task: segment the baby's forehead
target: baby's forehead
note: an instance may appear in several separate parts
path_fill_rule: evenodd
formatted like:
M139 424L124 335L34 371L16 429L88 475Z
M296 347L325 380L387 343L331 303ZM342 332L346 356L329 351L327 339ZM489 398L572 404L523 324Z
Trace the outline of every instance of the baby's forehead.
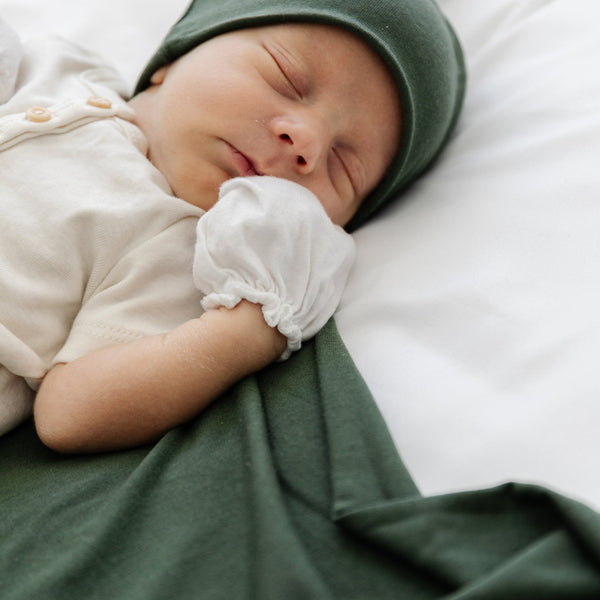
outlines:
M349 44L351 40L360 43L366 53L375 55L385 62L385 58L381 55L376 47L368 43L359 33L342 23L311 20L291 19L271 23L251 25L246 25L242 27L228 29L222 33L218 33L213 37L258 32L270 33L285 37L287 33L292 38L308 40L314 45L320 46L334 39L345 39ZM205 42L213 38L208 38L202 42Z
M402 94L392 70L388 65L385 55L381 54L375 46L368 43L363 37L342 24L317 21L290 20L266 25L240 29L239 31L259 32L270 38L288 46L290 51L296 52L300 58L313 61L317 67L321 62L334 56L337 69L340 74L351 74L358 69L362 68L368 71L376 69L385 71L393 85L399 98ZM348 93L354 93L353 89Z

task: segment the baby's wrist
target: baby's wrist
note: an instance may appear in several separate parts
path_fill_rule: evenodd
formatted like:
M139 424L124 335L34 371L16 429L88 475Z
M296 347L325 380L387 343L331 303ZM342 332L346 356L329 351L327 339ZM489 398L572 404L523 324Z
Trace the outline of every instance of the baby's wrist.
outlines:
M231 351L237 365L247 373L254 372L275 361L286 350L287 338L275 328L268 325L264 318L261 306L242 299L233 309L222 307L207 311L203 316L203 319L209 320L222 329L223 334L231 345Z

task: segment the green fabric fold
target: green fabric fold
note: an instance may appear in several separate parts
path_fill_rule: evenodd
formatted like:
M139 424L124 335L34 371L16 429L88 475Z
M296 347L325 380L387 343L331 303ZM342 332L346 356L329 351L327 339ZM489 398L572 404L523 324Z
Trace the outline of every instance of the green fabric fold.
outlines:
M173 430L153 446L107 455L75 457L58 456L40 445L30 422L0 440L0 587L4 600L157 599L378 599L593 599L600 598L600 515L580 503L539 487L516 484L428 498L422 497L400 459L375 404L331 323L292 359L244 380L193 422Z

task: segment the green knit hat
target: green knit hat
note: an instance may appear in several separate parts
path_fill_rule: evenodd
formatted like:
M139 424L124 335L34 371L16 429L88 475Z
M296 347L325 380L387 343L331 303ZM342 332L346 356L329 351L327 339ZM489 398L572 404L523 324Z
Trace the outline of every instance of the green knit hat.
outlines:
M458 118L465 93L465 67L460 45L453 31L434 0L193 0L186 13L169 33L143 72L136 88L136 94L149 86L151 75L161 67L172 62L207 39L229 31L248 27L286 22L315 22L340 26L358 35L378 52L389 67L397 83L402 105L403 132L399 150L390 168L378 186L363 203L346 229L353 230L424 171L444 146Z

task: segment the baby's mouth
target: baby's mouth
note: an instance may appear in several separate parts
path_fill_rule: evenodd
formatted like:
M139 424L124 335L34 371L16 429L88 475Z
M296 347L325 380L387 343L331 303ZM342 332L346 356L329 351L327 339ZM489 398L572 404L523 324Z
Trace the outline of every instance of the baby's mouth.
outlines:
M228 144L231 150L235 169L238 173L238 175L244 177L262 175L256 168L251 159L230 144Z

